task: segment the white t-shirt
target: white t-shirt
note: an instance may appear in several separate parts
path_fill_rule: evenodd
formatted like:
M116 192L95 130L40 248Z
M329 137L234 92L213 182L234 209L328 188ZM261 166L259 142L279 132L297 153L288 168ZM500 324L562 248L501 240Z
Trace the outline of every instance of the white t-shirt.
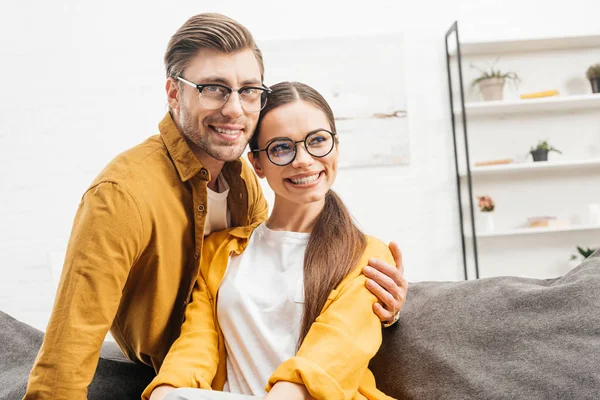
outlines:
M230 258L226 273L219 289L217 301L217 317L224 336L227 353L227 381L224 390L229 392L256 395L265 395L264 389L270 376L281 363L295 355L304 303L303 272L304 255L309 236L308 233L273 231L267 228L266 223L262 223L254 231L245 250L242 254Z
M213 232L222 230L231 227L230 214L227 204L227 197L230 189L222 174L218 174L217 183L219 192L216 192L207 187L208 199L208 214L205 222L204 231L205 236Z

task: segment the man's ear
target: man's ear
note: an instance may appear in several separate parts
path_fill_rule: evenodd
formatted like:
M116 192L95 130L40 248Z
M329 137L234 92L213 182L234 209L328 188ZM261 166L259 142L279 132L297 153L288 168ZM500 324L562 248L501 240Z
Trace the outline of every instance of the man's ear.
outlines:
M255 171L256 175L260 178L265 178L264 173L262 169L260 161L258 156L255 156L256 153L251 152L250 150L248 153L248 158L252 165Z
M177 81L172 78L168 78L166 82L166 86L165 87L167 96L167 100L169 105L171 109L177 113L179 112L180 104L180 95L181 95L179 86Z

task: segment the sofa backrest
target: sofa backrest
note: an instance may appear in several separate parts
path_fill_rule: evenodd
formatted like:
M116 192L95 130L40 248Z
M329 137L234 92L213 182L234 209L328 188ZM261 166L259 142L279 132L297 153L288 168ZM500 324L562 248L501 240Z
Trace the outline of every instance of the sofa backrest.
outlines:
M409 285L407 300L398 323L384 331L384 343L371 364L379 388L392 397L403 399L600 399L600 251L596 253L563 277L543 280L513 277L500 277L458 282L423 282Z

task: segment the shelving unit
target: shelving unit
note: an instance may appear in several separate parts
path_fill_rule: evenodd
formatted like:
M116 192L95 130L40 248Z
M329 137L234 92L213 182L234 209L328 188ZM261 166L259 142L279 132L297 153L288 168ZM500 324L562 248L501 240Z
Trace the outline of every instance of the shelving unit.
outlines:
M474 278L480 278L480 257L498 266L507 255L517 261L520 254L532 255L519 239L529 235L548 245L541 253L553 252L560 258L565 251L570 251L572 242L597 237L600 241L600 224L588 222L594 219L578 221L570 215L571 225L565 227L535 228L524 227L527 218L538 212L542 215L558 214L565 220L569 212L568 203L573 207L600 202L600 156L600 94L591 94L588 86L582 85L586 67L600 60L600 35L461 42L456 21L445 34L446 57L461 240L465 281L474 273ZM512 95L501 101L472 101L466 94L466 78L469 74L467 60L476 65L495 59L501 54L503 59L502 71L523 67L530 87L523 92L558 90L560 94L552 97L521 99ZM581 145L581 133L593 142L584 151L568 152L562 156L570 159L552 159L546 162L523 162L519 152L525 153L537 140L546 140L548 132L554 133L554 141L561 141L572 149ZM502 201L503 217L498 228L490 232L477 232L475 213L476 195L483 195L487 189L494 189ZM480 166L475 166L475 161L502 159L519 159L514 163ZM573 205L571 199L581 197L582 204ZM509 254L512 245L519 248L514 254ZM473 260L474 268L469 268L467 258ZM490 256L481 250L498 252ZM506 239L496 242L497 237ZM478 154L473 147L483 152Z
M504 53L516 53L555 50L586 48L600 47L600 35L583 35L581 36L545 38L486 41L465 41L460 44L460 51L463 56L479 55ZM451 57L457 57L456 45L448 52Z
M566 112L590 109L600 109L600 94L585 94L587 95L556 96L543 98L510 100L508 101L495 101L466 103L465 106L469 117L474 116L486 116L521 113L534 113L553 112L557 111ZM463 109L458 109L456 114L461 114Z
M471 174L473 177L486 176L490 176L509 175L513 173L554 171L559 170L566 170L596 168L600 169L600 158L596 159L582 160L549 161L547 162L538 162L518 163L484 166L471 166ZM468 174L465 172L461 172L460 176L464 179Z
M588 231L600 230L600 225L575 225L573 226L564 227L532 228L527 228L527 227L501 231L487 232L478 234L478 237L483 238L488 238L512 236L546 234L556 233Z

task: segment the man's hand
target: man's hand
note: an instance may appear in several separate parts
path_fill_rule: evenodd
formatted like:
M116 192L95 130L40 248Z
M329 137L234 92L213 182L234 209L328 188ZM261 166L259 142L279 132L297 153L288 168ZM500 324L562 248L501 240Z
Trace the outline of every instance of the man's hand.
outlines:
M395 267L379 259L373 258L369 260L369 265L364 268L363 272L369 279L366 285L369 290L379 299L381 303L374 303L373 310L383 323L388 326L396 322L400 311L405 302L408 288L408 284L404 277L404 269L402 261L402 253L397 243L391 242L389 247L395 260Z

